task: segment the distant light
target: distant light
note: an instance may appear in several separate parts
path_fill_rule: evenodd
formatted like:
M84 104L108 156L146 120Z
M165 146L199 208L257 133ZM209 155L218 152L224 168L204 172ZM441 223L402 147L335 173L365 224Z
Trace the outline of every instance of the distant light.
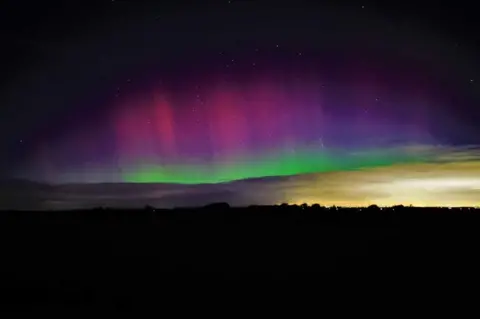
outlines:
M362 9L366 8L364 7L366 6L362 5Z
M480 189L480 179L476 178L440 178L418 179L409 178L411 179L406 179L394 181L389 185L399 187L405 189L418 188L435 190L444 189L461 188Z

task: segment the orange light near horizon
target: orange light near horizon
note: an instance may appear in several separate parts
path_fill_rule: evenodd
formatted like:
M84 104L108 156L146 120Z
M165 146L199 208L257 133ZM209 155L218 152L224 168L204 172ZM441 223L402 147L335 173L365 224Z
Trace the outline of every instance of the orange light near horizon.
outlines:
M324 206L343 206L354 207L376 205L381 206L410 205L422 207L429 206L456 207L471 207L478 206L480 202L480 162L461 162L457 163L440 163L396 165L389 167L367 169L356 171L318 174L296 180L290 181L290 185L282 185L293 190L283 202L300 205L304 203L311 205L317 203Z

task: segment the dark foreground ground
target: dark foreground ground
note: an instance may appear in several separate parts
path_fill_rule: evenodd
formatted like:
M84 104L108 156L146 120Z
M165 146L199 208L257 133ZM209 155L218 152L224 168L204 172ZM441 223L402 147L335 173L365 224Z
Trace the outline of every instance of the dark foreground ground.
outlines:
M169 302L192 296L205 296L213 291L228 298L231 293L260 294L266 289L279 292L290 284L298 285L298 289L319 290L328 285L340 287L359 279L371 285L373 281L387 283L422 280L427 277L443 284L447 280L472 280L480 269L480 210L439 208L427 209L400 207L385 209L330 209L319 207L268 207L230 208L221 204L200 209L156 210L150 208L133 211L100 209L87 211L49 212L1 212L0 217L2 302L6 307L22 309L50 306L61 307L112 307L116 309L126 309L149 300Z

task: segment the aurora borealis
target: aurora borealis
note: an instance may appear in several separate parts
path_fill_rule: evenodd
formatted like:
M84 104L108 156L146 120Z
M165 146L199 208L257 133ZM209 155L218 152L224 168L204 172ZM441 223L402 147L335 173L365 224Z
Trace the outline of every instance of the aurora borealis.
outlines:
M180 96L167 97L159 93L153 95L152 100L125 102L126 106L115 112L114 126L116 139L118 164L122 171L122 182L209 183L256 177L288 175L354 168L360 166L392 162L394 158L376 158L377 153L361 159L345 158L339 154L335 156L329 151L326 136L341 133L342 127L328 123L329 119L323 112L321 96L312 82L304 81L293 87L288 79L276 86L273 81L251 82L246 85L231 83L220 85L207 83L207 92L197 89L190 93L182 91ZM381 127L366 116L357 120L363 122L360 131L354 132L355 126L350 126L353 143L360 143L373 134L378 134Z
M352 193L346 185L353 179L363 180L351 188L366 190L370 186L397 190L424 184L393 181L418 171L429 170L429 178L442 177L451 185L455 170L466 171L465 162L453 158L447 175L438 158L469 145L479 145L478 68L475 51L459 39L435 30L421 20L394 18L366 5L356 7L314 6L310 9L273 8L238 2L223 4L216 10L201 9L203 13L164 11L162 5L139 6L120 1L109 3L104 16L87 19L77 33L70 31L34 48L38 58L26 61L0 97L0 102L7 108L0 120L3 157L0 171L2 178L19 178L61 188L66 185L128 184L132 187L169 187L173 190L210 189L254 179L278 179L278 188L248 184L264 195L240 191L242 199L232 198L233 203L247 204L250 197L254 203L303 202L349 202L338 191L356 198L350 204L382 201L374 195ZM326 178L335 182L328 191L314 182L317 178L327 184ZM324 191L309 193L307 185L291 180L306 181ZM380 184L368 178L389 179L393 185ZM477 165L467 166L473 177L478 176ZM385 202L395 202L393 195L389 193ZM159 201L160 205L171 205L169 200ZM468 163L478 161L477 153ZM64 195L55 194L55 203Z
M179 183L192 184L226 182L240 179L346 170L423 160L417 155L391 151L392 142L407 144L425 142L428 136L419 129L424 123L408 119L403 123L390 114L378 115L354 95L350 107L342 107L340 112L324 112L332 108L323 99L328 95L320 92L321 82L298 77L295 82L288 78L272 80L249 80L242 83L223 80L204 84L205 90L198 87L149 91L131 94L116 100L100 129L82 126L75 130L66 130L47 150L43 149L43 158L39 155L33 156L41 180L51 183L105 182L162 183ZM367 104L379 107L378 98L371 97ZM62 160L68 164L62 166Z

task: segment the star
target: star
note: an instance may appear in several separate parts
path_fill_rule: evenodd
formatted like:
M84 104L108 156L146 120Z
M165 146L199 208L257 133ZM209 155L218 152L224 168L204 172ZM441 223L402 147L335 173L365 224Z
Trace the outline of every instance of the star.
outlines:
M474 81L474 79L470 79L470 83L473 83Z

